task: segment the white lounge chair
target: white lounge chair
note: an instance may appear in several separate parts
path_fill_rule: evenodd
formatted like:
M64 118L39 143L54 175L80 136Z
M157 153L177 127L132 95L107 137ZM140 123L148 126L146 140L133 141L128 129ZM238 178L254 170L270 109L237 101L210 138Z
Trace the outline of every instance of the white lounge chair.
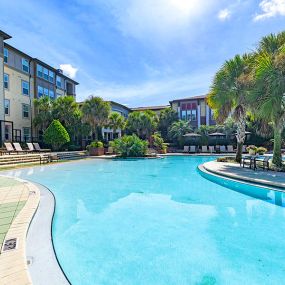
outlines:
M202 146L202 153L204 153L208 152L208 147L206 146Z
M27 144L29 151L32 151L30 152L35 151L36 151L32 143L27 143Z
M234 151L233 145L228 145L227 147L227 151L233 153Z
M13 152L15 152L15 151L11 143L7 142L4 142L4 147L5 145L6 151L5 152L9 153L9 154Z
M215 150L214 146L209 146L209 151L210 153L214 153L215 151Z
M184 146L183 153L188 153L189 151L189 146Z
M226 148L223 144L221 147L220 145L220 152L222 153L226 153Z
M13 143L13 145L17 153L27 153L31 151L23 150L20 144L16 142L17 143Z
M41 149L41 148L38 143L33 143L35 150L39 152L49 152L52 150L50 149Z
M192 153L196 153L196 146L190 146L190 148L189 152Z

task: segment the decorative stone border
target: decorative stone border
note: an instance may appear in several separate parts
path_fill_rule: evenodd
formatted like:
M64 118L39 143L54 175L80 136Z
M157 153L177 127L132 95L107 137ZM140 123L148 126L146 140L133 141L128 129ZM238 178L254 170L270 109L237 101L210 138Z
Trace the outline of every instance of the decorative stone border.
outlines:
M16 239L16 247L10 250L2 251L0 257L0 276L1 284L31 285L32 283L27 264L26 259L26 235L31 221L36 211L39 204L40 198L40 192L36 186L31 183L17 178L12 178L24 184L27 188L23 195L27 195L27 200L23 208L15 218L12 223L5 237L4 242L5 247L5 241L10 240Z

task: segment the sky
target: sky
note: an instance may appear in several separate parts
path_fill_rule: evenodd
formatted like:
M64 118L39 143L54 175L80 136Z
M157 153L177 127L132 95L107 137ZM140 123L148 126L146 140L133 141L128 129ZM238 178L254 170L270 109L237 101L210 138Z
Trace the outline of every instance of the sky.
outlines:
M239 53L249 52L253 50L262 36L285 30L285 0L60 0L15 0L9 1L0 0L0 29L13 36L8 43L23 51L48 63L54 67L63 69L64 73L80 83L77 89L77 101L83 101L91 95L100 96L106 100L113 100L130 107L164 105L174 99L198 95L207 94L215 73L224 62Z

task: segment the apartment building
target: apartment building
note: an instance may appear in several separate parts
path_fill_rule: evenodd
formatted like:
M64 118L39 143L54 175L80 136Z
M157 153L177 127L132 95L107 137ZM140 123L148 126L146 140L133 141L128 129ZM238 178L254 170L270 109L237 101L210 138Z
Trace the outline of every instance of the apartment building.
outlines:
M170 108L170 105L164 105L160 106L155 106L139 107L133 108L130 110L135 111L140 111L140 112L149 110L154 112L159 116L161 112L162 111L167 108Z
M0 135L1 145L3 141L29 141L32 139L37 139L41 134L41 130L35 130L32 123L35 112L33 102L35 98L39 98L43 96L47 96L54 99L60 96L76 96L76 86L78 83L64 75L60 69L56 69L44 62L25 53L10 45L5 41L12 37L1 31L0 32L0 78L4 78L0 82Z
M189 121L191 125L194 129L198 128L202 125L216 125L216 121L214 119L213 112L208 105L206 101L206 95L200 95L202 96L197 96L186 98L180 99L176 99L170 102L171 108L176 111L177 111L179 119Z

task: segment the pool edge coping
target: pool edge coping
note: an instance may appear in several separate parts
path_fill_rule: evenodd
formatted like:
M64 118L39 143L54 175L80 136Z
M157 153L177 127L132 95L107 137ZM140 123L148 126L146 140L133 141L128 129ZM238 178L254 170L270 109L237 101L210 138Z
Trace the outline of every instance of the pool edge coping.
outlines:
M264 183L260 181L256 181L256 180L252 178L248 178L243 176L235 175L214 170L204 165L208 162L206 162L197 166L197 169L202 172L209 175L215 176L220 178L237 182L245 184L247 184L263 188L274 190L274 191L285 192L285 187L281 184L273 182L271 183Z

